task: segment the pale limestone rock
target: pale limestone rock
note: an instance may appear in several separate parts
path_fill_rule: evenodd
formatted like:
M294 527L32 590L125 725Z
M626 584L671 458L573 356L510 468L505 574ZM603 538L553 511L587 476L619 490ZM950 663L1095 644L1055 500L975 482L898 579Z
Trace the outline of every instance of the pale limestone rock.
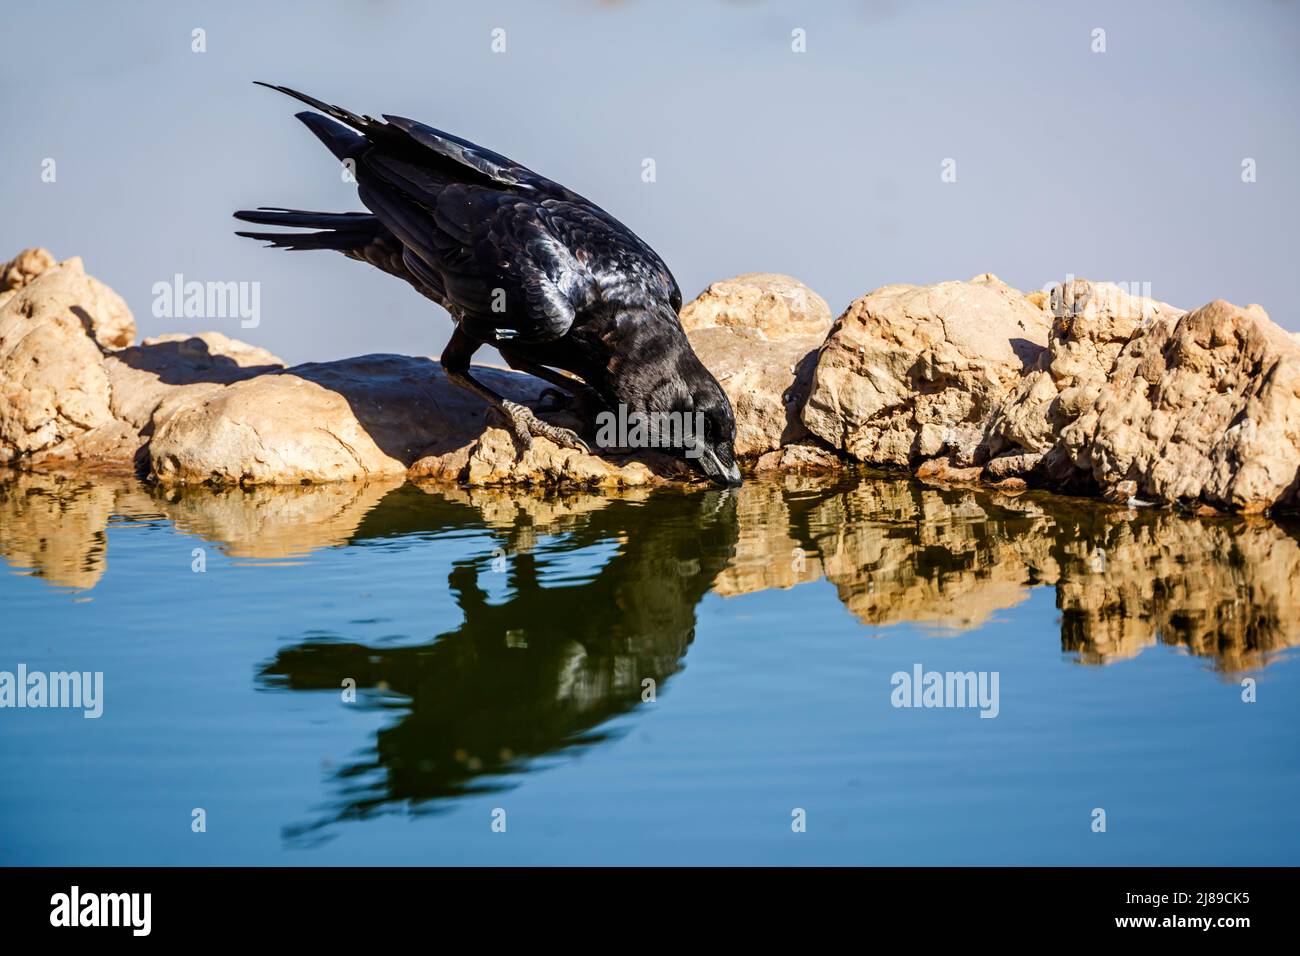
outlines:
M0 267L0 308L20 290L57 265L66 269L63 294L68 300L68 304L88 327L89 331L103 348L113 349L129 346L134 339L135 325L131 312L124 301L112 289L85 273L82 260L77 256L58 264L48 249L33 248L23 250L14 259Z
M1032 472L1043 458L1043 453L1008 453L992 459L986 465L984 471L985 476L994 481L1002 481L1014 478L1018 479Z
M154 413L155 429L147 449L152 474L162 483L285 484L334 481L405 474L405 464L384 452L361 425L343 395L296 375L283 373L243 380L197 397L166 398Z
M831 324L832 316L825 300L799 281L789 276L772 273L747 273L731 279L714 282L697 298L683 307L680 315L683 328L688 332L704 328L750 328L769 341L806 336L824 337Z
M1154 324L1174 321L1186 313L1166 303L1133 295L1113 284L1076 279L1055 286L1040 300L1052 324L1046 350L990 417L987 442L989 455L997 455L1009 447L1042 454L1052 447L1061 431L1095 403L1120 351L1135 333Z
M272 367L284 367L283 360L263 348L231 338L216 330L197 333L169 333L145 339L141 344L145 347L174 346L176 357L193 369L227 368L232 364L238 368L264 371ZM169 349L154 349L157 354L174 354Z
M1093 403L1061 433L1061 446L1071 462L1102 486L1124 480L1137 481L1138 496L1163 502L1200 502L1239 511L1257 511L1272 507L1295 508L1300 481L1300 343L1273 323L1258 304L1243 308L1217 300L1174 321L1154 322L1136 331L1120 353Z
M39 275L56 265L57 261L49 251L43 248L29 248L21 251L11 260L0 267L0 296L17 290L28 284Z
M982 466L956 467L947 459L939 458L929 460L921 464L915 471L915 477L925 483L950 485L959 484L973 484L978 482L983 471Z
M159 403L183 390L190 395L206 394L223 385L283 367L283 362L266 350L232 339L219 332L205 332L194 334L172 334L147 339L139 345L111 353L104 360L111 387L113 415L140 431L145 431Z
M835 470L843 466L844 462L833 452L823 447L810 443L797 443L765 453L755 463L755 473L779 472L792 473L821 473Z
M1043 352L1050 323L1042 309L994 276L985 274L966 282L946 282L926 287L904 285L886 286L858 299L837 319L820 354L802 416L806 426L815 435L859 461L907 468L926 458L950 457L959 468L976 464L987 417Z
M976 476L1005 490L1034 486L1087 492L1130 505L1179 503L1190 510L1256 511L1300 507L1300 340L1274 325L1262 308L1216 301L1190 314L1107 284L1076 280L1024 296L990 275L927 287L887 286L859 299L836 321L819 351L829 314L820 298L787 276L753 274L715 284L682 311L682 321L702 359L716 374L736 406L739 454L759 457L757 470L808 473L835 468L839 452L868 463L907 468L931 483L969 483ZM115 294L85 275L79 258L57 263L48 252L33 248L0 268L0 463L30 469L144 469L164 483L302 483L405 475L473 486L562 486L613 489L647 487L669 478L697 478L682 462L651 454L621 458L588 456L537 438L525 454L493 422L484 401L450 384L432 359L374 355L287 369L273 354L217 333L159 336L132 348L130 316ZM477 369L486 384L515 401L535 405L544 383L513 371ZM546 416L569 427L579 424L568 412Z
M817 351L831 325L830 309L822 298L790 276L764 273L752 273L711 284L699 297L682 308L681 320L694 351L720 382L732 404L737 428L735 451L738 457L758 456L808 437L799 415L810 384Z
M40 455L73 458L83 457L77 444L114 421L110 408L109 384L100 347L87 333L86 282L78 262L52 266L19 286L0 308L0 462L10 463Z
M444 455L425 456L411 468L411 477L450 480L473 487L505 485L530 485L623 488L646 486L656 481L655 473L642 461L628 461L622 464L573 449L561 447L544 438L534 438L531 447L521 454L516 448L512 436L502 428L492 427L483 432L471 445Z
M153 435L146 449L152 475L164 484L195 483L292 484L365 479L396 475L474 485L521 484L621 487L650 483L655 474L642 462L621 463L555 445L539 437L522 455L504 429L488 426L489 406L482 400L448 381L440 366L431 359L389 355L374 355L257 374L223 385L206 384L172 391L152 411ZM506 370L475 368L476 378L513 401L535 404L544 382ZM246 373L247 369L225 369L231 376Z

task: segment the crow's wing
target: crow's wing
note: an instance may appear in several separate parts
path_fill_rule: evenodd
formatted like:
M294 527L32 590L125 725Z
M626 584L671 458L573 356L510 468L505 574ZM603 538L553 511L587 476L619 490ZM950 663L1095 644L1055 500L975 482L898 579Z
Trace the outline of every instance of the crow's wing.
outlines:
M316 116L308 124L338 156L356 159L360 199L403 242L405 265L451 309L467 332L483 340L546 341L564 335L582 311L604 302L616 307L668 300L675 312L681 307L681 292L668 268L651 248L613 217L574 192L497 153L463 139L403 117L385 116L384 123L279 86L273 88L298 98L363 135L365 143L330 132L331 120Z
M414 155L397 156L381 146L364 152L357 174L361 200L404 243L407 267L442 296L468 334L485 341L515 340L522 344L548 341L566 334L580 313L604 303L622 306L668 300L678 309L681 297L668 270L640 239L599 209L562 187L512 186L450 179L444 171Z
M415 165L372 151L366 154L357 175L360 199L404 244L406 266L439 295L467 333L484 341L515 339L521 342L547 341L564 335L573 324L578 310L594 302L595 285L572 253L546 230L538 215L536 202L496 188L445 180Z

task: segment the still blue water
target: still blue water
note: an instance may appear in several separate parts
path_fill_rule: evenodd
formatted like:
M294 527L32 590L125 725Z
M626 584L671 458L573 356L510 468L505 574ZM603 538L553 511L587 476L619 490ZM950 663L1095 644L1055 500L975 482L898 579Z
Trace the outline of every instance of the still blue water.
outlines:
M0 709L0 864L726 864L1294 864L1300 861L1300 667L1300 544L1293 528L1263 520L1189 518L1037 496L934 489L897 479L856 473L836 480L751 481L736 492L701 490L577 497L374 486L166 493L132 482L20 477L0 484L0 671L103 671L103 717L50 709ZM998 674L998 716L987 720L974 708L895 708L891 675L912 669ZM1105 810L1106 832L1094 832L1095 809Z

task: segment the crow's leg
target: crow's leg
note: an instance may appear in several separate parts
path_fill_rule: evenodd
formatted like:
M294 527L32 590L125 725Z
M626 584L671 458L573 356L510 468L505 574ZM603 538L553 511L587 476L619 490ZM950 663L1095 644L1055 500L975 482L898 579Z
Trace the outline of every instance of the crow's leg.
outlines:
M550 383L557 388L543 390L539 397L544 399L550 396L576 401L580 405L585 417L591 417L588 412L593 413L604 408L604 404L596 391L580 379L532 361L509 349L497 347L511 368L533 376ZM567 407L566 403L558 407Z
M443 352L440 361L450 381L459 386L480 396L500 412L504 418L508 429L519 446L526 450L531 447L533 436L544 437L561 446L589 453L590 449L572 430L558 427L541 420L526 406L506 399L469 375L470 359L480 344L457 328Z

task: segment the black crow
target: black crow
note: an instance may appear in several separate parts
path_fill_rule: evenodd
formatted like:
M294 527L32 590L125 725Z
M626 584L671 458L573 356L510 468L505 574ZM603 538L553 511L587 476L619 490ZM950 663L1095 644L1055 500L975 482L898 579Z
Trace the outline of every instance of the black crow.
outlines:
M398 116L363 117L285 87L264 84L318 109L296 115L351 171L368 212L325 213L269 208L235 213L245 222L312 229L305 233L238 232L286 249L333 249L404 279L451 314L456 327L440 359L449 379L483 397L502 412L518 444L528 448L534 435L586 450L578 435L540 420L529 408L503 398L470 376L470 357L483 344L495 346L512 368L537 376L624 422L653 420L674 429L674 447L664 449L690 461L718 485L736 485L741 479L734 455L735 420L727 395L694 353L680 324L681 293L669 269L650 247L615 218L578 194L500 155L458 137Z

